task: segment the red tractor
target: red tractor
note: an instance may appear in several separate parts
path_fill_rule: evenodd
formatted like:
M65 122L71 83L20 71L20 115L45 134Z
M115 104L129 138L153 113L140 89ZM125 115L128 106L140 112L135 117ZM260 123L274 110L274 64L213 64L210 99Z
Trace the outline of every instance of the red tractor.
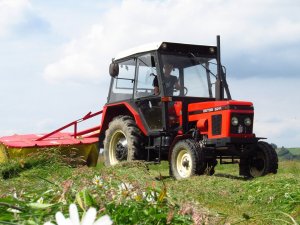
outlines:
M142 160L159 162L164 159L169 161L171 175L177 179L187 178L194 175L208 174L212 175L219 159L220 164L239 163L240 175L248 177L254 177L263 176L269 173L277 173L278 165L278 157L272 146L256 137L253 131L254 111L253 104L249 102L232 100L226 80L226 69L221 65L220 54L220 37L217 35L217 46L194 45L164 42L151 44L127 51L114 58L109 69L111 77L110 89L106 105L104 106L99 140L100 148L104 148L105 165L114 165L122 161Z

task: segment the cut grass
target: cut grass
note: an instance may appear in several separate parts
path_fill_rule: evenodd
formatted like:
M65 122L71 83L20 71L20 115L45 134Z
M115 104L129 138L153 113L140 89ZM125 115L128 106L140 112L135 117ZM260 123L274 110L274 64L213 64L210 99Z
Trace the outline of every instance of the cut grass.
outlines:
M282 224L282 220L292 222L292 220L283 213L291 214L299 223L300 217L300 162L290 161L280 162L278 174L274 175L270 175L250 180L246 180L238 176L238 165L217 165L215 176L199 176L186 180L177 181L170 178L164 179L169 191L170 196L177 202L195 202L201 204L201 206L210 210L212 214L216 213L226 221L233 223L241 221L247 222L247 224ZM168 172L168 164L164 163L158 166L150 166L150 171L153 176L158 178L167 176Z
M172 224L191 224L196 221L201 221L202 224L295 224L300 221L300 162L292 161L280 162L278 174L258 178L250 180L246 180L238 176L238 165L217 165L215 176L197 176L189 179L177 181L169 177L167 161L157 165L150 165L139 162L125 163L112 167L106 167L100 162L96 168L81 167L73 168L57 160L50 163L46 160L18 172L18 176L11 176L7 179L0 178L0 221L6 221L11 224L40 224L48 219L53 221L55 212L59 210L67 213L68 205L75 201L78 205L78 196L92 196L82 207L94 206L103 214L108 213L117 224L132 224L139 218L147 218L147 224L154 224L158 222L167 223L167 217L173 218ZM124 198L114 198L118 192L118 185L123 183L131 184L134 188L131 192L138 193L155 191L160 196L167 190L167 195L163 197L163 205L157 208L145 201L124 201ZM106 190L104 186L100 188L95 186L92 179L98 174L110 190ZM30 208L30 204L38 202L43 197L43 203L52 204L45 209ZM16 162L0 166L0 172L9 171L9 168L17 167L20 162ZM23 211L15 216L8 208L20 207ZM179 217L171 217L172 213ZM88 195L77 194L84 192Z

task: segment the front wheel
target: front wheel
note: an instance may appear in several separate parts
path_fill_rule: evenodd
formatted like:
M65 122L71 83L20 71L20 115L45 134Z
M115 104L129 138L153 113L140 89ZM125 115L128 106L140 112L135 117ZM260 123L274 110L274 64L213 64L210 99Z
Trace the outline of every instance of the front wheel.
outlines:
M174 147L172 151L170 162L170 173L174 178L178 180L188 178L196 174L200 174L204 164L204 160L201 153L202 153L201 149L198 144L194 141L189 139L185 140L182 140L177 142Z
M276 152L272 146L266 142L260 141L257 145L255 153L247 160L248 162L248 166L247 173L244 175L251 177L258 177L266 175L270 173L274 173L275 174L277 173L278 165L278 157Z

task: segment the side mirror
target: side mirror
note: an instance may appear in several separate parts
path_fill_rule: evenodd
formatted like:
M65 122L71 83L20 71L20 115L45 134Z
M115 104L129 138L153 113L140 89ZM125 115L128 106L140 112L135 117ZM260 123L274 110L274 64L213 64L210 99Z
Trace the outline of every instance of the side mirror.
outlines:
M119 67L118 63L112 62L109 67L109 73L111 77L116 78L114 77L118 76L119 72Z

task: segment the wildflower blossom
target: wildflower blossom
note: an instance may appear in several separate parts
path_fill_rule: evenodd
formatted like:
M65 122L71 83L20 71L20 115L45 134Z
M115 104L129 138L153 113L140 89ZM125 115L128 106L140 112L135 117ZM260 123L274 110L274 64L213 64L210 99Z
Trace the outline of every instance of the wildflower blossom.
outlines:
M156 195L157 194L153 191L149 192L144 192L142 193L143 197L147 202L151 203L152 201L152 203L155 202Z
M85 214L80 222L77 206L75 204L71 204L69 208L69 212L70 218L65 218L63 214L61 212L57 212L55 216L57 224L60 225L111 225L112 221L108 215L103 216L99 218L99 219L95 221L97 212L95 208L90 208ZM51 222L47 222L43 224L46 225L55 225Z
M92 183L93 181L93 185L94 183L97 187L98 186L102 187L104 182L102 178L101 177L96 175L93 179Z
M133 192L134 191L134 187L129 183L121 183L119 186L118 184L119 192L122 196L128 198L126 197L130 197L130 196Z
M272 203L274 201L275 197L274 196L270 196L268 202L268 203Z
M286 198L290 198L290 194L289 193L285 193L284 196Z
M122 184L118 185L120 191L125 191L123 190L129 191L133 189L133 185L132 185L129 183L120 183Z

